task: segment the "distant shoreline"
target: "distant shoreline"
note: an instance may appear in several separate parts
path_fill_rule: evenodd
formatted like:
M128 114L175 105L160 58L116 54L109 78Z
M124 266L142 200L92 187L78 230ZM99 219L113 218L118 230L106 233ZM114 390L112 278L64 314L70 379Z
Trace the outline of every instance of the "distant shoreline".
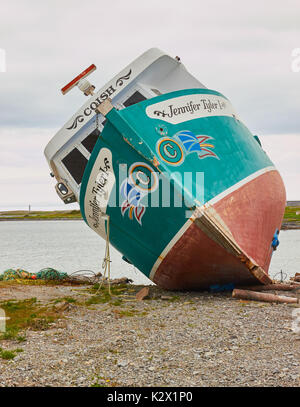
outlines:
M22 218L18 219L14 218L13 219L7 218L1 218L0 216L0 222L23 222L42 221L40 222L47 221L83 221L83 219L81 218L42 218L44 219L38 218L35 219L33 218L26 219ZM283 223L281 229L282 231L289 230L300 230L300 224L290 223L292 224L287 223Z
M289 222L283 222L282 227L281 225L281 230L298 230L300 229L300 225L299 223Z
M50 211L19 211L0 211L0 222L9 221L56 221L83 220L80 210ZM282 225L281 230L300 230L300 207L291 205L286 207L285 212L284 219Z
M0 211L0 221L25 221L46 220L83 220L81 215L80 210L67 210L65 211L7 211Z
M23 221L27 222L36 221L83 221L83 219L81 218L28 218L30 219L22 218L1 218L0 216L0 222L6 222L4 221L10 222Z

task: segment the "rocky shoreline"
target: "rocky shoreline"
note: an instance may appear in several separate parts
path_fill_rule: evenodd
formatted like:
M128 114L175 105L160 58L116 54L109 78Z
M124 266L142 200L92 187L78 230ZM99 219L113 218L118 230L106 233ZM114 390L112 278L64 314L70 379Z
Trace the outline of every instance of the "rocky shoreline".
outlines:
M300 223L298 222L283 222L282 227L281 225L281 230L299 230L300 228Z
M9 285L0 287L0 301L29 299L35 297L40 304L56 308L60 316L44 330L27 329L25 339L21 344L15 340L0 340L0 347L5 350L21 348L12 360L0 359L0 386L178 386L284 386L300 387L300 333L296 333L292 328L294 305L261 303L233 299L230 293L186 292L168 292L151 285L149 298L138 302L134 295L142 287L127 285L117 297L108 302L97 303L95 293L91 293L88 287L54 286Z

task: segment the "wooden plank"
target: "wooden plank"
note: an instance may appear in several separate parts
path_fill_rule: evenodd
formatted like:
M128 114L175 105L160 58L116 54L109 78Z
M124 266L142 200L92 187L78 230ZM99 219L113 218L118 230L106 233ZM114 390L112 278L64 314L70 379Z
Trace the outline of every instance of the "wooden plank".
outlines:
M143 287L136 295L136 299L137 301L141 301L149 295L149 287Z

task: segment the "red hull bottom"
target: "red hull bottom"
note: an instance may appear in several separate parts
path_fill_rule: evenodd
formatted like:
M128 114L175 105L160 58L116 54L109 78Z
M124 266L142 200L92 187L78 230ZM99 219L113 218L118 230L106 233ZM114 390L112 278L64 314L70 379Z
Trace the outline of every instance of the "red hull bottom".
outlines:
M233 283L237 285L247 285L261 283L267 283L271 281L267 274L269 267L273 250L271 244L276 229L280 229L286 204L285 189L281 177L275 169L261 175L247 183L210 206L232 238L242 251L243 255L238 255L219 242L213 235L208 233L196 218L164 257L152 277L153 281L160 286L167 289L205 289L212 285Z

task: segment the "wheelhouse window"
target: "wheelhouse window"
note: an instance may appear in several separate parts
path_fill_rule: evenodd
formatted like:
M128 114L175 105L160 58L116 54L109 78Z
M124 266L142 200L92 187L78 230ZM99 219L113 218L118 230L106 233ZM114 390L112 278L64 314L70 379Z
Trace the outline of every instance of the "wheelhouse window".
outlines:
M96 129L86 137L82 142L83 146L91 153L92 153L94 147L97 141L100 134L100 131L97 129Z
M74 148L69 154L62 159L62 161L65 166L76 182L79 185L81 182L87 162L88 162L87 158L76 148Z
M133 105L142 101L146 100L147 98L143 96L140 92L137 91L131 95L127 100L123 102L123 105L126 107Z

